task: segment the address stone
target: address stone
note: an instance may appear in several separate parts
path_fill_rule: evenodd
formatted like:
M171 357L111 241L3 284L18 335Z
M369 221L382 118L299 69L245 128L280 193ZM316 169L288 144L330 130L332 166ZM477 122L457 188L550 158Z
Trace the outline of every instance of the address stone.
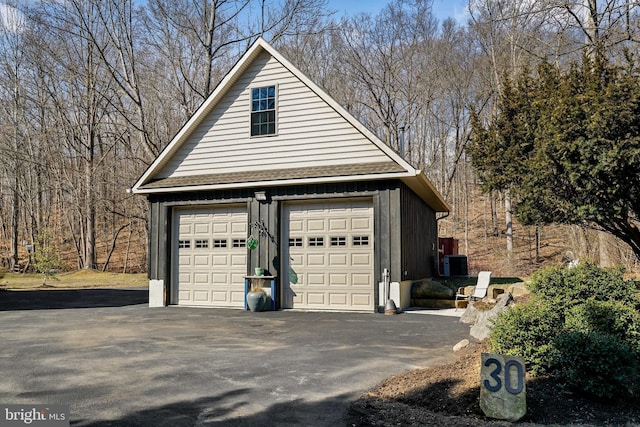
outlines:
M511 421L519 421L526 413L526 398L525 365L523 357L508 356L490 353L481 353L480 405L486 417Z

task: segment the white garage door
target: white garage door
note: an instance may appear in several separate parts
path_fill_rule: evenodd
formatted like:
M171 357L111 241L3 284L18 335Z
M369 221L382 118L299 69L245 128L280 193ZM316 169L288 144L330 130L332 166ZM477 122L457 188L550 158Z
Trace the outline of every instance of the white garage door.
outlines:
M244 292L244 278L246 274L247 256L246 242L247 234L247 214L245 206L227 206L223 207L190 209L176 209L174 217L175 230L173 252L174 289L177 289L177 303L181 305L194 305L243 308Z
M288 250L285 259L289 259L288 274L289 282L284 291L284 307L292 308L336 310L373 310L374 299L373 266L374 249L373 234L373 209L370 201L352 201L340 203L291 204L284 209L285 239Z

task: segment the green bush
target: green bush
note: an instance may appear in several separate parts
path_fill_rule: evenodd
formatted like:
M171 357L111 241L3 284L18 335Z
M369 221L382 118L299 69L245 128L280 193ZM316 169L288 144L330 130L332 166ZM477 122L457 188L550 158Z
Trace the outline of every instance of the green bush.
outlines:
M638 373L637 362L640 355L640 318L636 282L624 279L622 268L601 269L591 263L584 263L572 268L558 266L542 269L533 276L529 286L536 296L530 303L511 307L496 318L489 339L489 347L498 354L523 356L532 374L550 373L566 386L600 398L610 399L633 388Z
M637 355L640 355L640 315L636 309L620 301L604 301L588 300L583 304L577 305L568 310L565 317L565 327L566 331L587 333L591 332L611 334L626 343Z
M583 262L574 267L570 268L562 266L555 266L542 269L534 274L528 286L531 291L539 297L553 305L559 310L563 311L575 305L581 304L590 299L601 301L617 301L625 303L637 308L638 302L637 296L638 284L631 280L625 280L623 276L624 268L600 268L590 262Z
M535 299L526 304L518 305L504 311L494 319L488 343L490 348L497 353L506 355L523 356L528 370L537 375L548 371L552 357L551 352L553 352L552 340L561 332L563 324L563 318L555 308L541 300Z
M567 332L558 336L553 343L552 372L560 382L572 389L602 399L612 399L618 396L623 396L631 392L637 373L637 364L635 355L628 345L615 336L597 332Z

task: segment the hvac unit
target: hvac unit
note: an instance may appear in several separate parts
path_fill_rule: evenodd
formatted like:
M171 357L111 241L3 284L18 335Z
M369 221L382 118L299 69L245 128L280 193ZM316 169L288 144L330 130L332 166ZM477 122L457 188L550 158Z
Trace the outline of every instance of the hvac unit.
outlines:
M444 258L444 277L459 276L468 276L467 255L445 255Z

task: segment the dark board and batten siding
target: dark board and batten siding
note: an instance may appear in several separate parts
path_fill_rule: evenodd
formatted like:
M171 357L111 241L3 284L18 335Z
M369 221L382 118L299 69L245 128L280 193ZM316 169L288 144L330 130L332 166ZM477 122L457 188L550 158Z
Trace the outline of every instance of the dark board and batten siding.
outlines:
M374 199L374 212L375 270L376 284L382 280L382 272L385 268L389 269L391 281L400 281L401 274L400 267L401 254L400 253L400 230L399 205L400 201L399 182L383 191L381 191L378 197Z
M402 246L402 280L417 280L434 276L437 258L437 224L434 210L429 206L406 186L402 184L400 190L400 207L399 211L402 218L401 242Z
M252 199L249 205L248 217L249 221L249 233L259 240L259 244L257 250L250 251L250 255L248 267L249 269L248 274L253 274L252 267L263 267L272 275L277 276L280 269L278 256L279 246L280 225L279 216L279 202L271 200L264 202ZM264 225L265 229L261 236L260 227L255 224Z
M168 209L165 203L161 201L150 201L149 220L148 275L148 279L167 280L168 267L167 262L170 253L168 245L169 241L169 237L167 233L170 229L169 222L169 214Z

